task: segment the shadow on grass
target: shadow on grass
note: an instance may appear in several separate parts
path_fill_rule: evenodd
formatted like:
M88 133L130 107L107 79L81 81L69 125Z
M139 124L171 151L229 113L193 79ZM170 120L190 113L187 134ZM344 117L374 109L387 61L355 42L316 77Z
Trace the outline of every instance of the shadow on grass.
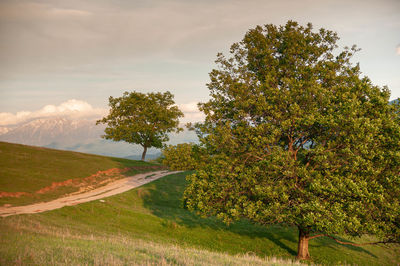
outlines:
M377 256L365 249L361 247L349 245L344 245L337 243L333 240L327 237L320 237L322 238L317 238L311 241L309 245L313 247L323 247L323 246L336 251L340 251L340 247L344 247L349 250L357 252L362 252L367 254L375 258L377 258ZM347 239L340 237L335 236L337 239L344 242L352 242Z
M142 198L144 207L151 211L154 215L165 220L164 224L167 226L174 223L190 228L198 227L211 229L215 231L228 231L240 235L246 236L253 239L259 238L266 238L293 256L297 255L297 250L292 247L297 247L298 235L297 229L277 226L273 226L265 227L253 224L246 220L239 221L229 226L226 225L214 217L207 218L203 218L194 214L183 208L182 203L182 197L186 183L185 177L188 172L171 175L153 182L146 188L147 192L143 194ZM335 250L339 250L340 245L328 238L319 238L310 242L310 247L320 247L325 246ZM376 258L376 256L368 251L360 247L350 246L346 246L349 250L366 253ZM291 247L283 242L288 242Z
M296 250L281 241L284 240L296 243L297 239L296 234L293 230L279 227L268 228L254 225L245 220L240 221L228 226L213 217L207 218L203 218L187 210L183 209L181 200L186 182L185 179L185 173L181 173L166 177L151 183L147 191L142 197L144 207L151 211L156 216L166 220L165 226L169 226L172 222L190 228L194 228L198 227L211 229L215 231L226 231L246 236L253 239L258 238L264 238L268 239L278 246L292 255L297 255Z

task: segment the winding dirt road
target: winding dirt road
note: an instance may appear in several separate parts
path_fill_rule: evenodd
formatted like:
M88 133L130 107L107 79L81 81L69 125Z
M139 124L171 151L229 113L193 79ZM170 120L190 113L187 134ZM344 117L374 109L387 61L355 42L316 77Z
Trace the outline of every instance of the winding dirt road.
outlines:
M165 176L168 175L181 172L182 171L167 171L163 171L149 172L140 174L122 179L117 180L106 185L89 191L60 198L47 202L43 202L30 205L10 207L0 207L0 216L4 217L12 215L37 213L61 208L65 206L69 206L100 199L125 192L129 190L150 182Z

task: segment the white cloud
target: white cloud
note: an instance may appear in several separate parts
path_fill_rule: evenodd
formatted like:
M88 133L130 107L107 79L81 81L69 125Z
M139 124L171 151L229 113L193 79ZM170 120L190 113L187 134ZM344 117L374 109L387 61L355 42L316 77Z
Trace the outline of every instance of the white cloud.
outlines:
M65 117L74 119L95 118L100 118L108 114L108 109L102 108L95 108L86 101L72 99L57 105L47 105L38 110L32 111L20 111L16 113L4 112L0 112L0 126L10 126L26 122L37 118L60 117ZM184 104L178 104L178 106L184 114L184 118L180 119L182 123L193 122L198 122L204 120L204 114L198 110L196 101Z
M182 104L178 104L179 109L184 113L184 117L181 120L182 123L193 122L199 122L203 120L204 120L205 116L204 113L200 112L197 106L198 103L196 102L189 102L191 103Z
M28 121L32 119L47 117L58 117L81 118L98 118L102 116L107 114L107 109L101 108L94 108L88 103L84 101L72 99L57 105L47 105L38 110L32 111L21 111L16 113L12 113L4 112L0 113L0 126L7 126L14 125Z
M199 110L197 106L198 103L196 102L192 102L184 104L179 104L178 106L181 111L185 113L195 113L199 112Z
M400 43L396 48L396 54L399 55L400 55Z

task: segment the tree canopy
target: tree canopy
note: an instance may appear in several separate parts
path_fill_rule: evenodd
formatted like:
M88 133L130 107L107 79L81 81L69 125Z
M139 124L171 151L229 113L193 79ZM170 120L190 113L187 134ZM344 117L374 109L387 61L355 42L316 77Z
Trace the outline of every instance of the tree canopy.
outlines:
M170 145L165 147L162 152L162 163L172 170L194 170L199 167L204 163L206 157L205 150L200 147L196 144L192 143L183 143L175 145Z
M162 148L164 142L169 141L168 133L174 132L178 132L182 130L179 126L179 119L183 114L175 104L172 93L168 92L162 93L155 93L125 92L122 97L109 97L110 112L107 116L97 121L97 124L103 123L108 125L106 126L104 138L116 141L123 141L134 144L139 144L144 148L142 156L142 160L144 160L148 148L153 147L158 148Z
M308 241L318 236L327 236L335 239L335 235L344 234L355 237L364 234L373 234L379 236L382 242L396 242L400 238L400 104L388 104L390 95L388 88L375 86L367 77L361 77L359 65L353 65L350 61L354 53L358 50L355 46L337 51L338 35L334 32L324 29L314 32L311 23L304 26L289 20L286 25L280 26L271 25L259 26L247 32L242 41L231 46L229 58L219 53L216 61L218 68L211 71L209 87L211 100L198 106L206 115L205 121L195 125L200 141L200 146L208 153L207 162L188 178L189 182L184 195L185 206L203 215L215 215L228 223L236 219L245 218L262 225L277 224L297 227L299 232L298 259L309 259Z

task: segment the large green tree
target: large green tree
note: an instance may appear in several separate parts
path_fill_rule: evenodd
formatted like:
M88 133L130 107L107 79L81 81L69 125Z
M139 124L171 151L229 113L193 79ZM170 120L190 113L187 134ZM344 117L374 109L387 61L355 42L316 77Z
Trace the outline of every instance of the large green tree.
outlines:
M354 65L349 61L357 50L355 46L337 51L338 34L324 29L314 32L311 24L303 26L290 20L285 26L265 25L249 30L242 41L231 46L230 57L219 54L216 62L219 67L210 73L211 81L209 85L211 100L198 106L206 115L205 122L196 125L202 148L207 151L208 161L192 175L188 177L189 183L184 195L185 206L203 215L215 215L228 223L236 219L245 218L262 225L278 224L297 227L299 232L298 259L309 259L308 240L322 236L330 237L344 244L357 244L340 241L334 235L346 234L354 237L369 234L377 235L385 243L398 241L400 233L400 109L398 104L388 104L390 93L388 89L374 86L367 77L362 77L358 65Z
M174 132L178 132L182 130L179 126L179 118L184 115L175 104L172 93L168 92L162 93L155 93L125 92L122 97L109 97L110 112L107 116L97 121L97 124L103 123L108 125L106 126L104 138L116 141L124 141L129 143L142 145L143 149L142 160L144 160L146 155L147 149L151 147L162 148L164 142L169 141L168 133Z

